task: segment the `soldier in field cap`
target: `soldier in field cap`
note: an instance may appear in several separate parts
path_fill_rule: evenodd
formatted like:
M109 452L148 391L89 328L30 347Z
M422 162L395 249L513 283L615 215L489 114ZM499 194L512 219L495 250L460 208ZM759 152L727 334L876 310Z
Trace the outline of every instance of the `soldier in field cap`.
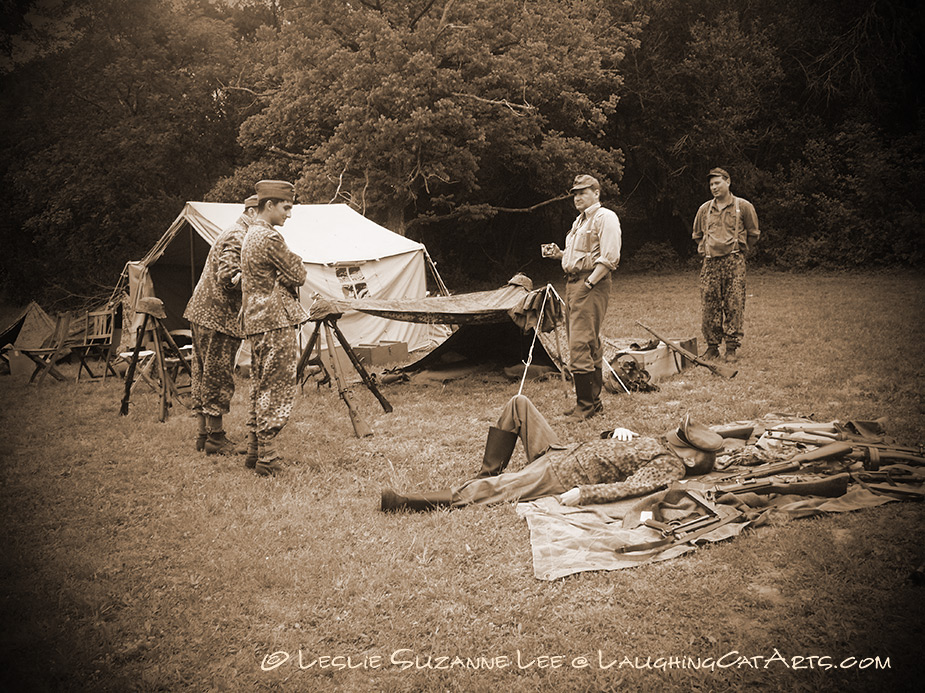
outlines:
M575 220L566 238L564 252L555 244L545 244L542 250L544 256L560 260L566 279L566 320L570 357L570 370L575 385L576 405L564 414L574 419L584 419L603 411L603 406L600 398L603 382L603 346L601 328L607 310L612 283L611 274L619 264L622 239L621 229L618 217L613 211L601 206L600 199L601 185L592 175L582 174L575 177L570 192L579 215Z
M193 356L191 365L193 410L198 420L198 432L194 448L207 454L235 454L236 446L225 436L223 416L228 413L235 388L234 377L234 360L243 338L240 322L241 296L241 254L242 242L256 214L257 198L253 196L245 199L244 211L234 224L219 235L209 252L200 278L184 313L184 317L191 322Z
M546 420L527 397L515 394L503 409L493 429L501 431L505 442L503 450L486 445L481 468L476 477L450 489L436 492L401 495L388 488L381 491L380 506L381 511L412 510L429 510L434 508L533 500L546 496L558 496L564 505L581 505L603 503L646 494L667 486L672 481L712 471L717 452L723 448L723 438L717 433L685 416L676 428L659 437L641 437L624 427L602 432L600 438L563 446ZM519 437L522 441L528 465L515 472L504 472Z
M243 330L249 341L252 353L250 402L248 427L253 434L250 438L245 465L263 476L275 475L283 467L274 441L288 420L294 400L296 369L298 355L296 328L309 319L298 299L297 290L306 280L306 272L302 259L290 249L276 227L282 226L291 215L294 199L294 185L284 180L262 180L255 185L258 202L257 215L245 238L242 249L243 306L242 310Z
M700 278L703 335L708 347L702 357L711 360L719 359L719 343L725 341L725 361L736 363L744 332L744 316L746 296L746 256L754 249L760 234L756 213L753 204L730 193L731 175L723 168L714 168L708 174L709 186L712 198L698 209L694 220L692 237L703 260Z

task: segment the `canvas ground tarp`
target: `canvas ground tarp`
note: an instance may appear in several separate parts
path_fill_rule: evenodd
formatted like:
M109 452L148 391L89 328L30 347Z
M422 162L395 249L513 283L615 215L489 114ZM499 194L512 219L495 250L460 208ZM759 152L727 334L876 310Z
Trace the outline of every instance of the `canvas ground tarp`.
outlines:
M291 218L279 229L290 248L303 259L309 277L300 291L301 302L308 310L314 291L330 299L363 298L418 298L426 295L427 254L423 245L392 232L364 217L345 204L330 205L294 205ZM209 250L219 234L234 223L244 210L241 204L188 202L178 217L142 260L128 263L123 277L129 291L129 307L134 306L141 297L155 295L164 302L167 318L164 322L168 330L189 328L182 315L195 286ZM399 322L349 310L337 323L351 344L374 344L385 340L404 342L411 351L432 345L445 337L447 330L438 326ZM303 341L307 341L313 327L309 324L303 328Z

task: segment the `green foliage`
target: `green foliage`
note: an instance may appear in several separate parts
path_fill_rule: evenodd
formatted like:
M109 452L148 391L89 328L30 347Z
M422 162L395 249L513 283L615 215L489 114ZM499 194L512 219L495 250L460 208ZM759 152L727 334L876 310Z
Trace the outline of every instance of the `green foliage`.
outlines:
M893 264L918 265L925 261L925 211L921 206L921 192L925 183L925 150L921 136L907 136L888 142L870 123L847 123L847 128L828 138L808 141L803 157L786 173L781 170L777 183L777 194L766 202L762 227L769 230L762 251L780 265L800 268L845 266L852 267Z
M619 179L621 155L601 140L608 117L614 111L622 81L617 69L637 27L608 12L606 3L516 2L512 0L460 0L441 4L309 2L290 12L275 41L268 40L266 106L242 125L239 141L253 160L268 163L280 155L303 161L296 185L302 197L313 202L345 201L401 232L410 223L442 218L483 219L520 197L534 202L559 194L577 170L591 170L611 185Z
M575 213L564 194L574 174L588 171L603 181L603 201L621 216L627 261L670 267L669 246L681 261L695 253L689 236L693 214L708 195L704 173L717 164L732 171L733 192L755 203L764 236L754 261L796 267L886 264L919 265L925 261L922 233L922 91L918 88L924 16L913 1L707 0L124 0L5 0L0 42L0 180L12 204L0 222L0 285L12 298L50 300L108 292L125 262L144 253L189 199L241 200L261 177L293 179L303 202L345 202L390 228L426 242L433 257L468 280L492 285L520 269L535 269L539 242L561 241Z
M234 53L235 41L230 24L200 14L195 3L108 0L104 2L74 2L66 22L71 38L65 43L44 44L47 49L2 77L4 93L12 97L3 104L2 156L0 172L6 193L17 202L3 221L0 239L6 249L0 270L0 280L17 300L59 298L73 293L84 297L105 293L114 284L126 260L138 258L163 231L186 200L201 196L214 178L231 164L236 130L235 103L216 99L216 88Z

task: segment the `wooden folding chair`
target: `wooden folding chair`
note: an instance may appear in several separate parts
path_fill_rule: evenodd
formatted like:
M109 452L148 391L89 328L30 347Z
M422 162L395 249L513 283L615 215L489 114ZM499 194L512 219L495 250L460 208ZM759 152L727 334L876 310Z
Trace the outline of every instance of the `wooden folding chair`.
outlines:
M87 311L84 317L84 334L82 342L72 348L80 361L76 379L78 383L84 370L92 381L104 380L108 372L118 378L118 374L113 367L112 360L113 336L115 319L112 310ZM95 374L87 362L92 353L96 353L103 366L102 374Z
M49 346L21 351L37 364L29 380L30 384L40 384L48 374L60 382L66 379L57 368L55 363L70 349L66 344L68 339L72 317L70 313L62 313L57 316L55 329L51 338L45 343Z

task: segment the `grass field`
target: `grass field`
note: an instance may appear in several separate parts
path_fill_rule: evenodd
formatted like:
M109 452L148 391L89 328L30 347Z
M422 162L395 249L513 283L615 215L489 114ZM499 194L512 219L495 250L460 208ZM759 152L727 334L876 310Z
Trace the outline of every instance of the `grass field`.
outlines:
M908 578L924 559L922 504L909 502L818 519L779 521L677 559L624 571L582 573L550 583L533 578L527 524L507 505L418 514L378 513L379 489L432 490L456 484L477 471L488 426L519 385L487 371L483 376L439 386L394 385L383 389L396 411L385 415L369 392L355 387L354 396L376 435L358 441L335 390L306 388L279 443L292 464L279 479L260 479L230 458L212 459L193 452L194 421L179 407L161 424L153 394L138 392L128 417L119 417L120 383L26 383L24 378L0 377L0 493L2 497L2 680L12 690L597 691L820 691L921 690L925 589ZM572 400L558 380L527 384L525 391L567 441L618 423L645 434L662 432L688 410L707 424L753 418L772 411L805 414L824 420L887 416L889 432L905 443L925 442L925 369L923 365L925 278L911 273L799 275L754 272L749 278L746 336L738 378L723 380L698 367L662 383L658 393L605 397L606 416L568 427L558 415ZM673 275L624 275L616 279L605 334L645 338L636 318L671 336L700 336L696 272ZM246 381L241 381L229 420L231 434L242 437ZM706 669L650 666L667 657L718 661ZM471 670L457 664L469 658L483 667ZM518 448L511 468L524 463Z

